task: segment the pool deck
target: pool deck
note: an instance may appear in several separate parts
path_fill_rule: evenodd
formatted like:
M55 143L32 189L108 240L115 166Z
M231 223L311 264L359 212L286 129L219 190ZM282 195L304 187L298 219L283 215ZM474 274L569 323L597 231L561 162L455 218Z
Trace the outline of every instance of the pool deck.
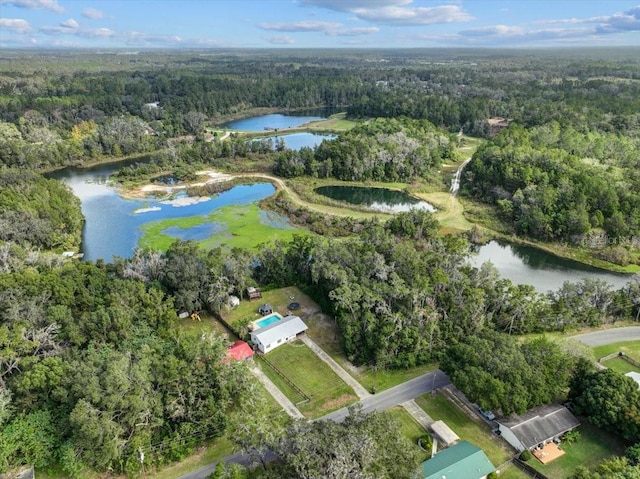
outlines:
M249 324L249 331L253 331L257 330L274 322L279 321L283 319L283 316L276 312L273 312L265 316L263 316L255 320ZM259 325L258 323L268 318L272 317L273 316L277 316L277 320L275 320L270 322L266 325Z

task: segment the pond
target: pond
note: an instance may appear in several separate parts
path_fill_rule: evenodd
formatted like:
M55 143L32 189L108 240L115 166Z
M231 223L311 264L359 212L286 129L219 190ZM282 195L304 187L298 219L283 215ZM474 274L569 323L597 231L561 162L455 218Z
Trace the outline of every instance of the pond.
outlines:
M227 129L252 132L261 132L267 130L285 130L288 128L294 128L313 121L325 120L327 116L323 115L321 111L314 111L313 114L306 112L282 114L277 113L246 118L227 123L221 126Z
M320 134L304 132L302 133L296 133L284 135L280 135L263 138L264 139L271 139L275 144L276 140L280 139L284 140L286 148L293 150L299 150L304 147L314 148L314 147L319 145L324 140L330 140L336 138L336 135Z
M205 216L214 211L229 205L250 205L273 194L276 188L270 183L260 183L249 185L239 185L212 198L205 197L196 202L185 201L185 195L177 195L177 199L183 198L183 203L171 204L166 198L150 197L143 199L125 199L119 196L116 190L108 182L109 176L120 167L125 166L126 161L115 164L104 164L91 168L83 169L70 167L52 173L47 176L66 182L81 201L81 208L86 220L83 230L82 251L86 260L111 260L113 256L130 257L142 236L141 227L146 224L168 219L198 216ZM220 230L221 226L213 222L196 225L192 228L168 228L163 233L176 238L199 240ZM287 220L269 212L264 221L271 227L281 226L291 228Z
M435 208L431 204L413 197L403 192L384 188L345 186L324 186L316 189L315 192L323 196L336 200L358 205L363 205L375 211L387 213L396 213L409 211L411 209L422 209L435 212Z
M502 277L509 279L516 284L528 284L533 286L540 292L559 289L565 281L576 282L584 278L605 280L615 288L621 288L632 279L632 275L610 272L596 268L574 261L562 258L533 247L517 245L496 241L492 241L477 248L477 254L472 257L471 264L477 267L488 260L496 267Z

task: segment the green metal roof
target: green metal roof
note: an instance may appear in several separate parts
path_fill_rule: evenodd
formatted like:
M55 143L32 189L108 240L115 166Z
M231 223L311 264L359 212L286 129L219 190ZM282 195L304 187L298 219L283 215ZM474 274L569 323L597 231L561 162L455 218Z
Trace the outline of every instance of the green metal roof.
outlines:
M423 479L478 479L483 477L494 471L495 468L482 450L466 441L463 441L455 445L445 449L437 454L433 457L422 464Z

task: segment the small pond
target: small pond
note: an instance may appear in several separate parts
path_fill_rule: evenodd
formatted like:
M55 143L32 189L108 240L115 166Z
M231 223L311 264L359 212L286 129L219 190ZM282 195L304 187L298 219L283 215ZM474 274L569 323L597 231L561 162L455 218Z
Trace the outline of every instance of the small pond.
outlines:
M540 292L559 289L565 281L577 282L584 278L605 280L615 288L621 288L632 279L632 275L612 272L588 266L578 262L556 256L536 248L495 241L491 241L484 245L477 247L477 254L471 258L471 265L478 267L483 263L489 261L496 267L502 277L509 279L516 284L528 284L533 286Z
M271 139L275 144L276 140L280 139L284 140L286 148L293 150L299 150L304 147L314 148L314 147L319 145L324 140L330 140L336 138L336 135L319 134L304 132L302 133L296 133L284 135L280 135L264 138L262 139Z
M288 128L294 128L309 122L323 120L327 118L327 116L322 115L321 111L314 111L314 114L306 114L302 112L299 114L294 113L284 114L270 114L241 119L224 124L222 127L228 129L253 132L261 132L267 130L284 130Z
M396 213L409 211L411 209L422 209L430 211L435 211L435 209L431 204L413 197L403 192L384 188L363 187L349 186L324 186L316 189L315 192L323 196L336 200L358 205L366 206L373 210L386 213Z

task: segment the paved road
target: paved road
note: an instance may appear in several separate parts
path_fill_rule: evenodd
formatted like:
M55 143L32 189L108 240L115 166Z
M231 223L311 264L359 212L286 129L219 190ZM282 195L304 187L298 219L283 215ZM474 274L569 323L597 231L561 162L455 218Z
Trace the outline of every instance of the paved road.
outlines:
M449 378L440 370L435 371L418 377L375 395L370 396L360 401L363 412L383 411L413 399L432 390L441 388L447 385L451 384ZM216 463L205 466L198 470L182 476L178 479L206 479L215 469ZM347 407L334 412L323 417L318 420L333 420L337 422L341 422L347 417L348 413ZM227 457L222 460L226 463L236 463L246 465L250 463L249 456L239 453ZM275 454L267 458L269 461L275 459Z
M635 341L640 340L640 326L632 326L630 327L624 327L599 331L572 336L572 339L575 339L591 347L601 346L603 345L627 341Z
M216 463L209 464L197 470L179 477L179 479L205 479L214 472L217 465L217 461ZM255 465L247 454L237 453L226 457L221 461L227 464L235 463L249 467ZM268 463L278 458L273 452L268 452L265 456Z
M423 394L450 384L449 378L440 370L423 375L377 394L366 398L357 403L362 406L362 412L368 413L375 411L383 411L413 399ZM348 408L344 408L324 416L318 420L332 420L338 422L342 422L348 415Z

